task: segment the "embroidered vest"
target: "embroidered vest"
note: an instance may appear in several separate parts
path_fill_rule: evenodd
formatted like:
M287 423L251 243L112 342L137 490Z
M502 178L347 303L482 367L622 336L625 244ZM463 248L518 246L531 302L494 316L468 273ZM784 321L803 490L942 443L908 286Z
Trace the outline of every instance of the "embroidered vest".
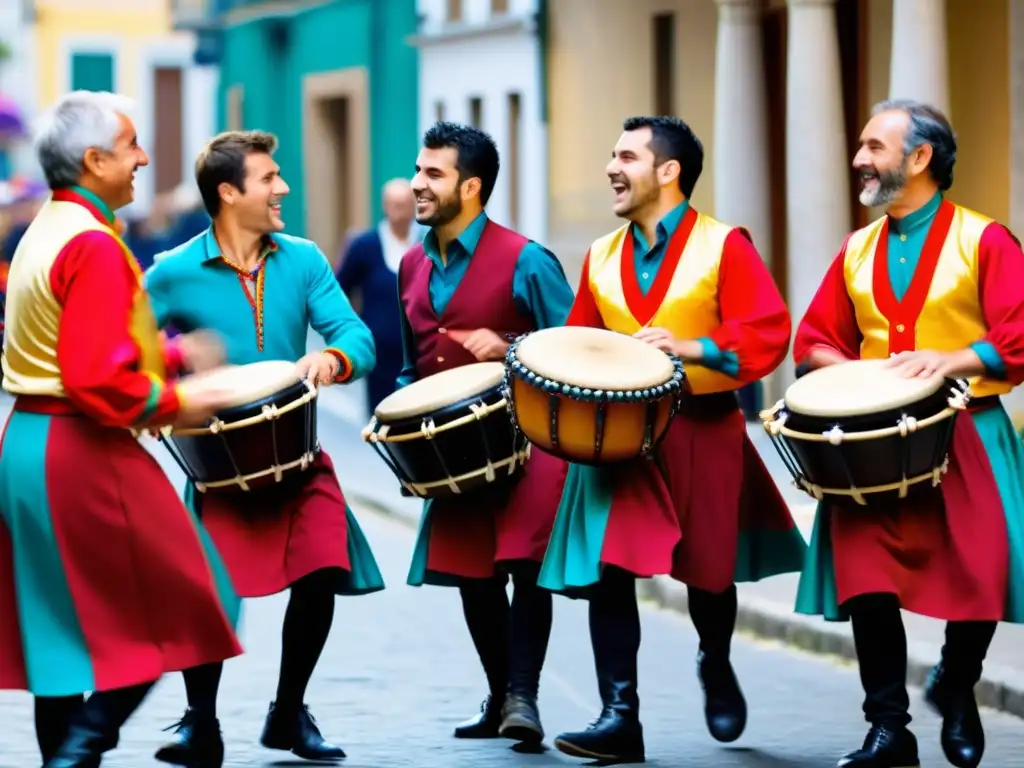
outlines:
M472 330L487 328L501 335L525 333L536 329L535 321L522 313L513 300L513 281L519 256L528 239L517 233L488 220L472 257L467 271L441 316L437 316L430 299L429 285L433 264L424 252L422 245L417 245L403 257L399 272L400 297L416 341L416 367L420 379L451 368L477 362L474 356L447 336L448 330Z
M721 324L718 299L719 266L725 241L734 228L695 211L691 208L670 240L661 269L648 293L644 296L637 285L629 224L594 242L589 251L589 284L606 329L631 335L646 326L666 328L680 339L693 339L707 336ZM741 384L729 376L695 364L687 364L687 385L695 395L736 390Z
M51 273L60 253L75 236L90 231L108 232L123 251L139 283L128 329L141 350L141 370L161 380L165 378L162 350L154 315L141 283L141 273L133 256L114 230L100 222L84 207L73 202L49 200L44 205L23 236L13 258L8 278L6 302L6 321L3 347L4 365L3 388L11 394L65 396L56 351L62 308L52 290ZM103 296L96 296L96 301L103 301Z
M978 288L978 255L982 233L994 220L945 200L933 220L909 288L901 301L897 301L891 289L885 246L889 220L884 216L849 236L844 252L844 277L862 338L861 358L883 358L898 352L917 349L953 351L967 347L983 338L987 330ZM973 397L1004 394L1012 390L1012 384L981 376L971 380Z

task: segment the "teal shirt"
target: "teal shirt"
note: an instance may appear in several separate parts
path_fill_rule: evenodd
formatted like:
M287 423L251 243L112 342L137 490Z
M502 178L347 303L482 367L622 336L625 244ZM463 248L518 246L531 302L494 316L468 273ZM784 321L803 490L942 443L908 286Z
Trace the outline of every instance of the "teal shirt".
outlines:
M227 363L242 365L264 360L298 361L306 352L309 327L323 337L328 348L343 352L353 369L347 380L355 380L367 374L375 365L375 348L371 332L355 313L333 275L330 264L314 242L278 233L269 237L275 247L268 250L260 268L263 272L262 310L263 346L259 347L255 313L236 270L223 260L211 227L183 245L157 255L154 265L145 273L145 285L160 327L171 325L182 333L205 328L220 333L226 348Z
M919 261L929 229L943 201L942 193L937 193L926 205L900 219L890 217L887 240L887 265L890 284L897 301L901 301L909 288ZM985 366L987 375L993 378L1006 378L1005 366L998 352L990 342L981 341L970 345Z
M513 279L513 299L522 314L533 318L538 329L562 326L566 321L574 301L574 293L557 258L543 246L531 241L523 249L517 261ZM438 315L444 312L456 290L465 276L487 221L486 213L480 213L448 247L446 264L441 257L436 235L432 230L423 239L423 249L433 265L429 283L429 295L433 308ZM416 361L416 341L403 307L402 312L403 367L397 380L397 386L401 388L417 380Z
M689 207L689 201L684 201L664 216L656 225L656 243L650 247L640 227L633 223L631 228L634 250L634 265L637 281L642 293L646 296L655 280L664 260L669 242L678 228ZM722 351L714 341L706 337L698 339L702 346L702 358L699 365L735 378L739 372L739 359L733 351Z

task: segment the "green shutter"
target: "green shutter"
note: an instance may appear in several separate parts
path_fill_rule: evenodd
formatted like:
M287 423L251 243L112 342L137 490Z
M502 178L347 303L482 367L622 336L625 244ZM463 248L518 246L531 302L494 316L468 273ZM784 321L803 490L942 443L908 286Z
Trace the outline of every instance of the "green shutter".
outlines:
M114 58L111 54L88 53L74 53L72 57L72 69L71 86L72 90L107 91L114 92Z

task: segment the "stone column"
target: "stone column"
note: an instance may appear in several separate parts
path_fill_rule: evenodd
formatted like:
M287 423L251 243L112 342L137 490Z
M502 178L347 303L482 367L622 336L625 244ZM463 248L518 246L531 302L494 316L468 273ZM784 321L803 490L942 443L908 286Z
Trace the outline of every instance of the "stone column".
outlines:
M892 35L889 97L895 99L913 99L931 104L949 115L949 89L946 14L946 0L900 0L893 3Z
M787 296L795 330L831 262L851 228L849 186L852 158L848 156L844 125L841 73L834 0L788 0L788 43L786 113ZM791 361L784 365L786 380L791 382L793 374Z
M761 0L715 0L718 8L715 79L714 150L713 164L715 176L714 210L716 218L733 225L746 227L751 233L762 258L771 265L770 191L766 115L766 92L762 57Z

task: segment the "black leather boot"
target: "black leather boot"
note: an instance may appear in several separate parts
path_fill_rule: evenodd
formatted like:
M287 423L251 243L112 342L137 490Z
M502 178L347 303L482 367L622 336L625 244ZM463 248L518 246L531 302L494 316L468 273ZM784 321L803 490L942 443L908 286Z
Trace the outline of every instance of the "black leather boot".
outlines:
M539 567L531 562L514 574L515 590L511 610L509 674L508 693L502 711L502 721L498 731L500 736L534 745L540 744L545 737L537 703L540 677L546 655L552 622L552 593L537 587L536 580Z
M981 762L985 747L985 735L972 685L966 682L961 685L954 683L941 661L931 672L924 691L925 699L931 709L942 717L941 744L944 754L950 764L959 768L976 768Z
M53 758L46 763L44 768L99 768L103 754L118 745L120 729L128 718L141 703L151 688L152 683L139 686L95 693L90 696L74 716L68 735Z
M590 629L600 694L603 707L600 716L583 731L562 733L554 740L555 747L565 754L597 761L604 765L646 762L642 726L639 719L639 701L637 689L637 657L640 641L640 629L634 579L620 571L607 568L601 582L595 588L590 604Z
M471 739L490 739L499 737L499 730L503 719L502 712L505 699L489 694L481 704L479 714L470 718L456 726L453 734L456 738Z
M212 716L204 715L190 707L180 721L166 730L175 730L175 738L161 747L155 754L155 759L165 763L193 768L221 768L224 760L224 745L218 719Z
M63 697L36 697L34 701L34 717L36 736L43 764L52 759L56 754L60 746L68 736L74 716L84 703L84 695Z
M279 708L271 701L260 743L268 749L289 751L301 758L308 760L334 760L343 758L347 755L342 748L326 742L318 728L313 717L306 706L294 708Z
M892 728L881 725L873 725L869 731L861 749L849 753L839 760L837 768L919 768L918 748L916 738L907 728Z
M700 651L697 658L698 675L705 697L705 717L708 730L714 739L720 742L727 743L737 740L744 731L747 720L747 708L745 700L728 657L712 657Z

